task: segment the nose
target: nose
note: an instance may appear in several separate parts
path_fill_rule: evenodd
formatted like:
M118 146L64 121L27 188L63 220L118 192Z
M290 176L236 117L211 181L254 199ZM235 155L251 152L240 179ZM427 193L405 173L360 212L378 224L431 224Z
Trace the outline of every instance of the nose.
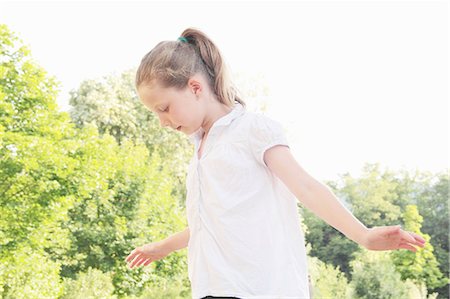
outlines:
M160 123L161 126L164 127L169 126L169 121L168 123L167 119L160 115L159 117Z

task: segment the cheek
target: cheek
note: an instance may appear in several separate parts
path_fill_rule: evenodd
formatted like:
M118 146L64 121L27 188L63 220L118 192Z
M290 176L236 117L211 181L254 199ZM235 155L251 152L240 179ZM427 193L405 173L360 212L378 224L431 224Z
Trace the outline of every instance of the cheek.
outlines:
M181 105L183 106L178 106L176 110L173 111L173 116L179 121L186 124L193 124L198 125L196 124L201 124L202 120L201 118L201 114L197 107L188 105Z

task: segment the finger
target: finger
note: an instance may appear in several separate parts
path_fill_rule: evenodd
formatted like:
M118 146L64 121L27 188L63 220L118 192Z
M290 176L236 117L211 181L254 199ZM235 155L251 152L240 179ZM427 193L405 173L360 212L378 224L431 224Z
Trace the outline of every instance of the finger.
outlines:
M425 246L425 242L421 242L423 241L420 239L419 240L417 239L413 236L413 237L415 241L412 245L418 246L422 248L426 247Z
M144 266L148 266L152 261L153 260L149 258L143 265Z
M416 234L411 232L405 232L410 235L411 239L411 241L408 237L407 242L407 243L411 243L411 245L413 245L418 246L423 248L425 243L426 242L422 242L422 240L425 241L423 238Z
M426 240L421 236L415 233L411 232L409 232L415 239L416 240L421 243L426 243Z
M132 260L137 254L137 248L135 249L127 256L126 261L128 262Z
M146 259L141 257L137 259L132 268L139 267L142 261Z
M133 255L130 259L129 258L127 262L130 266L134 264L139 258L140 254L136 253L135 252L134 257Z
M136 267L143 266L144 266L144 263L149 259L147 258L143 258L137 263Z
M416 243L416 240L415 239L409 232L401 230L401 236L406 242L414 244Z
M133 260L137 255L137 253L133 253L133 254L128 255L126 259L124 260L127 262L129 262Z
M411 250L409 251L415 252L418 250L414 247L408 244L404 243L400 243L399 246L399 248L404 249Z
M140 257L138 254L131 262L130 260L129 267L131 270L140 259Z

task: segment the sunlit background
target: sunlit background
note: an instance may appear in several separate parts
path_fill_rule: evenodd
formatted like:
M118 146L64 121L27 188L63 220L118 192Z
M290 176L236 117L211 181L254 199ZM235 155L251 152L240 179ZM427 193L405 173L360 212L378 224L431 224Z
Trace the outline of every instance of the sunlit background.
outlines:
M201 2L188 1L178 2L96 2L88 1L28 2L0 2L0 23L4 23L28 44L36 61L50 73L61 81L61 91L58 100L61 110L68 110L69 91L77 88L82 80L97 78L137 66L144 55L161 40L175 40L185 28L193 26L200 29L210 36L220 48L232 72L249 79L261 92L262 101L267 105L266 114L282 123L286 129L292 150L300 164L319 180L334 179L346 171L357 176L365 162L379 162L384 168L399 169L441 171L448 167L449 140L448 69L448 1L359 1L219 2L215 1Z

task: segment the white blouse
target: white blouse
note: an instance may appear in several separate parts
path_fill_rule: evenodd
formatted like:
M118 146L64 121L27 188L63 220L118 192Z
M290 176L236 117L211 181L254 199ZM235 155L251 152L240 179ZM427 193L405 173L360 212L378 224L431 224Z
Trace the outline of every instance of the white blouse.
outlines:
M206 139L200 160L198 154L203 128L189 136L195 146L194 155L189 165L186 182L187 191L186 206L188 224L190 229L190 237L188 245L188 272L191 285L193 299L198 299L208 295L215 296L232 296L244 299L299 299L309 298L306 255L303 234L297 209L297 199L277 177L268 169L263 160L264 151L276 145L288 145L283 129L279 123L262 114L246 111L241 104L237 103L231 112L217 120L212 126Z

